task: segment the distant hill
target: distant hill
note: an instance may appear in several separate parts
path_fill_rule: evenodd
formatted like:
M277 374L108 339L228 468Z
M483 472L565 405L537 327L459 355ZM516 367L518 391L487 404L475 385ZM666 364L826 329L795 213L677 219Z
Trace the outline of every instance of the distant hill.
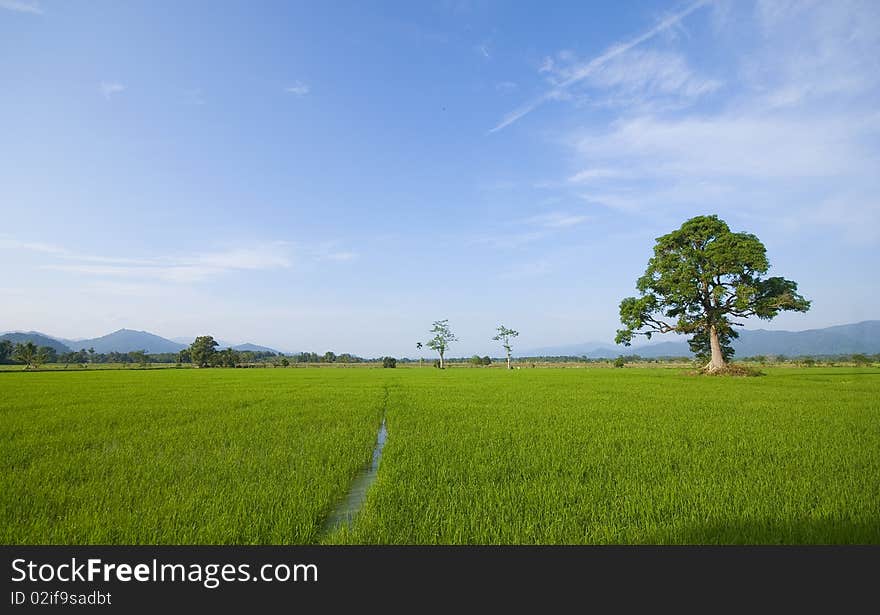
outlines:
M189 347L194 341L197 336L193 335L194 336L180 336L169 338L172 341L183 344L184 346ZM228 341L219 339L215 337L214 338L218 345L219 349L229 348L233 348L237 345Z
M608 342L584 342L584 343L565 345L538 348L529 350L525 352L516 354L523 356L586 356L590 358L601 358L610 356L617 357L621 350ZM594 356L597 352L599 356Z
M800 331L779 331L739 329L740 336L733 344L736 358L760 355L813 356L862 353L867 354L880 353L880 319L857 323ZM600 343L590 343L541 348L517 354L521 356L586 356L590 358L613 358L623 354L635 354L647 358L654 358L670 356L692 356L685 336L659 335L654 338L670 340L645 345L626 347Z
M880 352L880 319L857 323L796 332L786 331L750 330L741 331L740 338L733 344L739 356L748 356L774 354L784 354L790 356L850 354L857 353L873 354Z
M148 354L177 352L187 346L145 331L138 331L126 329L121 329L112 333L96 338L79 340L72 342L77 350L81 348L94 348L97 353L123 352L122 353L140 350L145 350Z
M0 335L0 340L8 340L14 344L31 342L40 347L48 347L52 348L59 354L71 351L71 348L56 339L41 333L34 331L28 332L11 332Z
M627 347L619 346L622 351L621 354L635 354L647 358L672 357L691 357L692 354L684 336L675 336L679 341L668 341L638 346ZM749 356L743 355L737 350L735 356Z
M268 347L256 345L251 343L246 343L237 345L231 347L237 351L265 352L271 352L277 354L281 354L280 352L274 349Z
M215 338L215 340L218 344L217 349L220 350L227 348L231 348L238 351L265 352L271 352L277 354L281 354L281 352L275 349L250 343L234 344L231 342ZM181 343L188 347L194 340L196 336L188 337L179 336L178 337L171 338L172 341Z

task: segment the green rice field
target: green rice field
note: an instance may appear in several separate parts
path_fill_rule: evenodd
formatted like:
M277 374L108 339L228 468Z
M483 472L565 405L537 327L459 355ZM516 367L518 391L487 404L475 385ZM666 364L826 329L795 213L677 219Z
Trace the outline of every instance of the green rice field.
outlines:
M0 374L0 530L2 543L107 544L216 544L305 543L315 541L319 522L355 471L369 459L385 398L381 379L337 379L318 370L173 370L109 371Z
M423 369L121 370L0 374L0 530L3 544L294 544L317 543L412 544L647 544L880 543L880 368L771 368L760 378L694 377L678 369ZM360 469L369 464L382 416L387 423L387 438L376 478L353 525L322 534L322 524Z

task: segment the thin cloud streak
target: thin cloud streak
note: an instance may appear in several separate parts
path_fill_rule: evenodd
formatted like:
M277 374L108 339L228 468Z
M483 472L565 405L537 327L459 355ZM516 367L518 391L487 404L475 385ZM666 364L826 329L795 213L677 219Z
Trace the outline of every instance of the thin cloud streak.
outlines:
M298 256L298 261L347 263L358 259L357 253L337 248L335 242L312 246L304 245L298 246L282 241L263 243L249 247L239 247L218 251L176 256L133 258L80 254L57 245L17 240L0 236L0 250L25 251L42 255L56 261L39 265L40 269L59 271L97 277L138 280L158 280L175 283L193 283L233 272L287 269L295 265L294 257Z
M0 0L0 9L5 9L10 11L40 15L45 14L45 11L35 2L28 2L24 0Z
M109 100L113 95L123 92L126 88L126 86L120 83L116 82L101 82L100 89L104 97Z
M571 228L589 220L589 216L558 211L529 218L524 221L528 224L532 224L551 229L560 229Z
M285 92L293 94L299 97L309 94L310 90L310 86L307 84L300 81L296 81L293 85L285 88Z
M612 59L645 42L673 26L698 9L708 4L709 0L698 0L681 11L662 20L652 28L635 38L625 43L613 45L604 52L578 69L567 79L561 82L553 89L531 102L513 111L503 118L499 124L489 130L489 133L495 133L514 123L547 101L556 100L565 96L567 90L573 85L585 79Z

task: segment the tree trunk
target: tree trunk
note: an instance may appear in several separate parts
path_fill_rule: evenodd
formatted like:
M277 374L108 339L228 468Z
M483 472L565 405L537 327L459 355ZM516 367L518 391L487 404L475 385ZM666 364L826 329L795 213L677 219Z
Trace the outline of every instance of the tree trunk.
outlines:
M512 369L511 364L511 358L510 351L508 351L507 354L507 369Z
M444 358L442 350L439 354L440 356L440 369L444 369Z
M709 332L710 337L711 359L704 369L711 373L721 371L726 368L726 364L724 360L718 335L717 329L715 325L711 325Z

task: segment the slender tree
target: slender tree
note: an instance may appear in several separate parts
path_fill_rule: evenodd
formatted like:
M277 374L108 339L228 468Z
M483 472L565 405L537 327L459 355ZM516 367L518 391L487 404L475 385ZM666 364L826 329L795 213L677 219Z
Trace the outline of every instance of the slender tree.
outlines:
M451 343L457 341L457 339L450 329L448 323L448 319L440 320L434 322L430 331L434 336L424 344L430 348L438 352L440 358L439 363L440 370L445 368L444 356L447 349Z
M502 345L506 352L507 365L507 369L512 369L511 360L511 353L512 349L511 344L511 340L519 335L517 331L507 328L502 324L497 329L497 334L491 339L494 341L501 341Z
M636 283L641 296L624 298L620 305L620 317L624 328L617 332L616 342L629 346L635 335L643 335L650 339L652 334L673 332L692 335L691 346L699 350L708 346L709 361L703 369L712 373L726 369L724 344L728 344L735 335L733 327L744 324L733 320L755 316L768 321L783 311L808 311L810 302L797 293L797 283L781 277L763 277L770 267L764 244L753 234L732 232L724 221L713 215L695 217L684 222L679 229L657 239L646 272Z
M416 346L418 350L420 350L424 347L423 346L422 342L417 342ZM420 355L419 360L420 367L422 367L423 361L423 357L421 356Z

